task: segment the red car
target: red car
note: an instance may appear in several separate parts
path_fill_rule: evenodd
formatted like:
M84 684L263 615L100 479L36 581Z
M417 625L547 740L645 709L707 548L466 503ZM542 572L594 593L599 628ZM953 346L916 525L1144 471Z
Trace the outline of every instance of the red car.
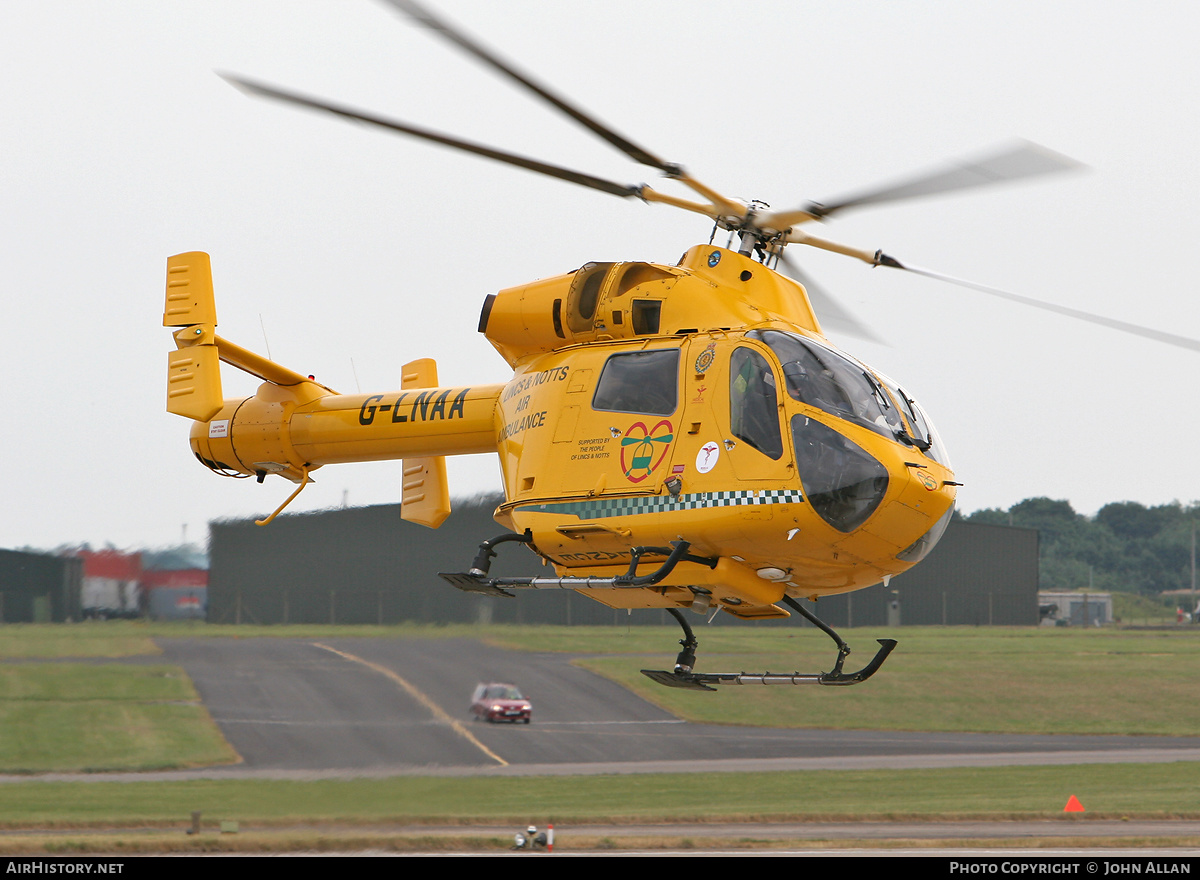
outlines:
M477 719L483 719L491 722L504 721L531 723L531 703L523 697L519 689L513 685L502 683L481 683L476 688L473 695L470 710Z

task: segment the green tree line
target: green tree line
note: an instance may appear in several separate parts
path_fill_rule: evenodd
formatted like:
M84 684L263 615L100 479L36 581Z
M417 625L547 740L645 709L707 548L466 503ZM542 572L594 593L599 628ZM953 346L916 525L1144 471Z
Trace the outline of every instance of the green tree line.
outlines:
M1044 590L1068 590L1085 588L1156 595L1166 590L1192 589L1193 536L1200 516L1200 502L1184 506L1178 502L1152 507L1129 501L1109 503L1091 517L1077 513L1068 501L1040 497L1023 500L1007 510L991 508L958 517L965 522L1018 526L1038 529L1040 545L1040 588Z

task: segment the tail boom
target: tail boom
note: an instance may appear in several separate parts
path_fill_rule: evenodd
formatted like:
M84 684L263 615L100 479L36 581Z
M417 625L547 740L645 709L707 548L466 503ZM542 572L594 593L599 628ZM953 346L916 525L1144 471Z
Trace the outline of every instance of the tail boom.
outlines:
M383 394L334 395L312 382L292 386L264 383L253 397L227 401L211 420L194 424L191 435L192 450L200 460L215 470L261 477L274 472L297 482L308 472L327 464L496 452L495 408L504 385L414 389Z

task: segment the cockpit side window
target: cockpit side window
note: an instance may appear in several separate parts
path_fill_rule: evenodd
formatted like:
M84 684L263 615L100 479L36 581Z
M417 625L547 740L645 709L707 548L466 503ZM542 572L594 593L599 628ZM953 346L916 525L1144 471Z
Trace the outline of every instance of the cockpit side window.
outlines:
M636 299L631 302L632 321L635 334L642 335L652 335L660 333L661 313L661 301Z
M779 418L779 404L775 375L767 360L754 349L739 346L733 353L730 364L730 427L734 436L744 441L772 459L778 460L783 452Z
M780 360L788 393L793 398L830 414L866 427L889 438L896 439L904 433L903 424L895 405L878 380L862 365L812 340L780 330L750 331L746 336L764 341Z
M678 406L679 349L669 349L623 353L610 356L604 366L593 399L593 408L598 410L656 415L671 415Z

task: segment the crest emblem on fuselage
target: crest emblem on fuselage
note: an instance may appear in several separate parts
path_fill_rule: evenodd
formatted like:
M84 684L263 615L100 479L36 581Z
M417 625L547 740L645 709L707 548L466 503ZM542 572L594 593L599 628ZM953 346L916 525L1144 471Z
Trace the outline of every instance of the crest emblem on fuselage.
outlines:
M664 418L649 429L644 422L636 422L627 429L621 440L621 467L625 476L630 482L637 483L642 482L652 474L665 458L673 438L673 424Z

